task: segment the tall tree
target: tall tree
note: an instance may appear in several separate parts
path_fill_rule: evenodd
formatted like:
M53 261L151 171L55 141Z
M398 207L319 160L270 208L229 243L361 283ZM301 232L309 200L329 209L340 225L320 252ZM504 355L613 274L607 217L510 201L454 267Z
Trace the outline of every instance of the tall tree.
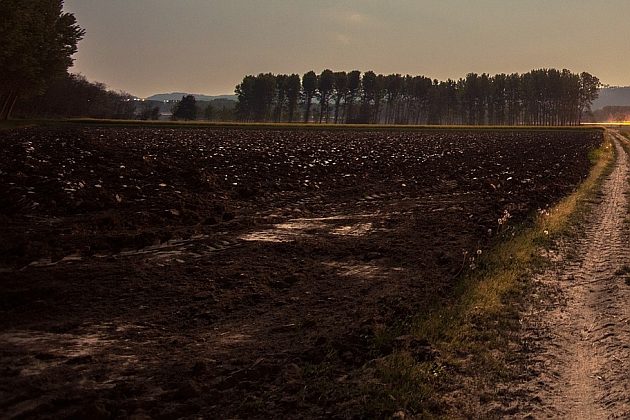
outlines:
M402 91L403 79L400 74L391 74L384 77L384 94L386 103L385 116L384 120L385 124L392 122L396 122L397 106L397 102Z
M296 110L300 94L301 86L301 81L299 75L295 74L291 74L287 79L285 83L287 87L285 87L287 99L287 105L288 121L293 123L295 111Z
M578 110L580 99L581 82L580 75L574 74L567 69L563 69L561 79L561 90L562 94L561 107L561 113L562 115L560 125L579 124L582 113Z
M467 118L467 124L472 125L477 124L479 97L480 99L480 90L479 75L475 73L468 73L463 84L463 99L466 110Z
M255 78L253 88L253 109L256 121L268 121L271 119L272 107L276 94L276 76L270 73L261 73Z
M7 120L15 104L18 99L42 93L53 80L64 75L73 62L72 56L77 50L77 45L85 33L78 25L73 14L63 12L63 0L1 0L0 5L0 37L2 44L0 51L0 110L0 120Z
M423 76L417 76L413 78L413 85L411 95L413 96L414 108L414 115L413 122L416 124L420 124L426 117L429 104L430 93L432 88L432 81L430 78Z
M600 80L596 77L586 72L580 74L578 112L578 124L581 123L582 115L586 112L590 112L592 102L598 98L599 94Z
M505 74L497 74L492 78L491 99L492 111L490 124L502 125L506 124L506 110L507 80L508 76Z
M328 124L329 116L329 105L330 97L334 87L334 75L332 71L328 69L326 69L319 75L318 80L318 93L320 104L320 116L319 120L320 124L324 118Z
M361 72L357 70L353 70L347 74L348 82L348 92L346 97L344 100L344 111L346 123L353 122L355 118L354 113L354 105L355 101L359 94L361 87Z
M305 123L309 121L310 117L310 110L312 103L313 98L314 98L316 93L318 80L317 76L314 71L309 71L303 75L302 80L302 86L305 106L304 121Z
M522 96L521 87L521 78L519 74L513 73L508 76L506 82L507 111L507 125L515 125L519 124L519 116L521 113Z
M255 101L254 100L254 92L255 76L247 75L240 84L236 86L235 93L237 96L236 115L239 120L247 122L252 120L254 112Z
M276 96L274 116L274 122L281 122L286 103L286 84L288 76L284 74L280 74L276 76Z
M383 98L385 90L385 76L379 74L376 78L376 82L374 86L374 105L372 113L372 118L371 123L378 124L381 122L381 114Z
M339 120L340 112L341 101L345 98L348 92L348 77L346 72L342 71L343 72L335 72L334 75L334 123L337 124Z
M194 120L196 119L197 115L196 98L192 95L186 95L188 96L183 96L181 101L177 104L175 106L173 110L173 116L175 119Z
M477 116L476 118L477 124L482 125L487 124L488 105L490 93L490 79L488 74L484 73L478 78L478 87L477 106L476 104L477 112Z
M377 75L372 71L368 71L363 74L361 81L362 93L359 115L357 122L365 124L372 122L373 112L373 104L376 97L377 88Z

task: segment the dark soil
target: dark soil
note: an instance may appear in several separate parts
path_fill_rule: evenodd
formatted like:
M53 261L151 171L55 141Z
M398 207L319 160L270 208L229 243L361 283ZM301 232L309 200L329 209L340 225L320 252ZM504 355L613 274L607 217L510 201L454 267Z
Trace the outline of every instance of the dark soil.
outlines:
M352 372L392 349L380 332L393 331L408 318L448 298L459 275L475 266L470 257L511 233L512 229L571 191L589 172L588 152L603 140L598 131L409 132L206 129L30 129L0 132L0 364L0 412L3 416L107 418L136 415L163 418L204 416L225 417L351 417L362 412L362 389L351 381Z

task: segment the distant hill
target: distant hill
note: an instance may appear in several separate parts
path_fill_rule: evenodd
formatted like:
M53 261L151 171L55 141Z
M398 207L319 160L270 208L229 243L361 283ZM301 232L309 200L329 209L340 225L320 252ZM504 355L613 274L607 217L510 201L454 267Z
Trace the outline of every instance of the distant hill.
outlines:
M592 108L593 111L600 110L605 107L614 106L630 106L630 86L626 87L608 87L600 89L599 98L593 103ZM162 93L149 96L146 100L161 102L168 101L179 101L184 96L188 95L188 93L180 92L174 92L172 93ZM193 94L197 101L209 102L217 99L231 101L237 101L236 95L216 95L216 96L200 94Z
M616 107L623 106L630 106L630 86L628 87L615 87L601 88L599 94L599 98L593 103L591 107L593 111L602 109L605 107L612 106Z
M177 92L171 93L165 93L157 94L147 97L146 100L157 101L163 102L164 101L177 101L181 100L183 96L189 95L189 93ZM223 99L236 101L237 99L236 95L220 95L214 96L199 94L192 94L197 101L206 101L208 102L217 99Z
M138 100L135 102L136 108L136 112L140 113L143 109L147 108L158 107L161 113L170 115L172 110L175 105L174 103L164 102L165 100L144 99L146 100ZM210 103L216 111L223 110L233 110L236 105L236 101L235 101L221 97L207 101L205 100L197 100L197 106L201 114ZM181 101L181 96L177 99Z

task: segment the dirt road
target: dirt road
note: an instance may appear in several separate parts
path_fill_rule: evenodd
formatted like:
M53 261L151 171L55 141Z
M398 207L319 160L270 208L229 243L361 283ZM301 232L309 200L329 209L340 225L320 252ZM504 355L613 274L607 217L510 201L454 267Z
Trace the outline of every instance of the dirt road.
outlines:
M630 225L628 221L628 179L629 173L628 156L620 144L623 140L617 133L612 133L617 156L613 171L605 180L584 233L578 238L571 239L562 248L566 251L558 258L556 266L541 277L542 289L552 293L541 310L534 311L526 321L531 340L538 349L532 359L531 370L539 373L527 386L535 404L530 413L535 418L553 417L580 419L630 418Z

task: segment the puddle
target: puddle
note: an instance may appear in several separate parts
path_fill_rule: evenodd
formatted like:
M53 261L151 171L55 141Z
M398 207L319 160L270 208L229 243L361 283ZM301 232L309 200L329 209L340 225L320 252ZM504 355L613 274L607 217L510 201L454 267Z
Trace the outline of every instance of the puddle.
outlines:
M363 214L365 215L342 216L335 216L319 218L302 218L292 219L286 222L274 224L272 228L251 232L241 236L239 239L246 241L273 242L277 243L282 242L289 242L303 237L307 237L319 234L329 234L343 236L364 236L374 231L373 226L371 222L361 222L360 219L374 218L377 214Z
M349 277L356 277L364 279L371 279L379 277L384 277L390 274L391 269L386 269L378 265L367 263L351 263L329 262L324 265L336 269L340 276ZM400 271L403 269L394 269L394 271Z
M359 223L352 225L339 227L330 232L336 235L347 236L353 236L357 237L366 235L373 231L373 227L371 222L365 223Z

